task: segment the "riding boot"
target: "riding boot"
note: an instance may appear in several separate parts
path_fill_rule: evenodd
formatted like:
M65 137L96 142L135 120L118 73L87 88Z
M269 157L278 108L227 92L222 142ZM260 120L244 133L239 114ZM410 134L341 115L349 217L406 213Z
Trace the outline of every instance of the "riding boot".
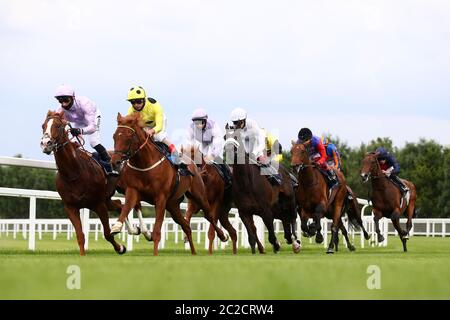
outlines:
M335 171L333 169L329 169L327 172L327 174L330 184L330 189L334 188L338 183L337 177Z
M282 185L282 179L281 174L278 173L276 174L269 175L269 181L273 182L274 185Z
M293 187L296 188L297 188L299 184L298 183L298 179L291 173L289 173L289 174L291 181Z
M405 196L409 190L409 189L400 179L397 175L391 174L390 178L399 188L402 194L402 196Z
M111 164L111 159L107 151L106 150L103 145L99 144L93 148L97 151L97 152L100 158L100 159L103 163L104 167L106 171L109 176L117 176L119 175L117 171L113 170Z
M231 173L227 165L225 164L220 164L219 167L223 174L225 182L225 187L227 188L232 185L232 180Z

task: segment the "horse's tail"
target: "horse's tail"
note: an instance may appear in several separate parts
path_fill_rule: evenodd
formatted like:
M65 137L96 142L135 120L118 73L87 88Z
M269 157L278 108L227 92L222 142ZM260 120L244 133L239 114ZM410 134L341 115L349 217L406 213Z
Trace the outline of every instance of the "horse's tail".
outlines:
M356 199L348 200L350 199L346 198L347 205L347 215L349 223L353 230L358 231L361 229L362 225L361 212L357 203Z

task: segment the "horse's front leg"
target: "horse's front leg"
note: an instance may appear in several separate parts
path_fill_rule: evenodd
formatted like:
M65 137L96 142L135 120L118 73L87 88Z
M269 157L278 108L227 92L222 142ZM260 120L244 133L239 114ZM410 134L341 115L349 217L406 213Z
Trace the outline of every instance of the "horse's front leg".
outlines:
M79 211L79 209L72 206L65 205L64 208L71 222L75 229L77 240L79 247L80 255L83 256L85 255L85 247L84 249L85 241L85 237L83 232L82 227Z
M153 252L154 256L158 255L159 248L159 244L161 239L161 230L165 214L165 211L167 203L167 199L165 197L161 197L156 201L155 206L155 210L156 214L155 223L152 234L152 238L154 243L154 248Z
M191 217L192 219L193 214L196 214L200 209L198 205L192 200L189 199L186 212L185 215L185 219L188 223L190 226ZM184 243L188 243L190 241L185 233L184 239Z
M376 231L378 243L382 243L385 240L383 235L381 233L379 226L379 222L382 217L382 215L380 211L374 209L373 211L374 215L375 233Z
M125 198L125 203L122 207L121 213L117 221L113 226L111 229L111 234L114 235L120 233L122 229L123 224L128 215L131 210L131 209L135 207L139 200L139 194L137 190L132 188L128 188L126 189Z

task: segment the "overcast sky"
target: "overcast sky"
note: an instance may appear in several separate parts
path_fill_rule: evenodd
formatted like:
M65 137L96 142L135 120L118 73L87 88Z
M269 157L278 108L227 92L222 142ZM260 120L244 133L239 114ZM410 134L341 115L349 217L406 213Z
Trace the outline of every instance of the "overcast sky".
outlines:
M125 100L128 89L136 84L143 86L151 96L161 103L168 118L168 134L179 144L183 129L188 126L193 108L203 107L223 126L233 108L242 107L262 126L278 134L283 145L288 145L301 127L309 126L317 135L328 131L354 147L377 137L391 137L395 145L402 146L406 141L415 142L421 137L433 139L444 145L450 145L450 1L379 0L375 1L298 1L225 1L201 0L132 1L0 0L0 108L1 112L0 139L1 155L8 157L21 152L25 157L52 160L40 151L41 126L47 111L58 107L54 95L55 88L62 83L71 84L78 95L87 96L97 103L103 115L101 130L103 145L112 149L117 112L126 113L128 105Z

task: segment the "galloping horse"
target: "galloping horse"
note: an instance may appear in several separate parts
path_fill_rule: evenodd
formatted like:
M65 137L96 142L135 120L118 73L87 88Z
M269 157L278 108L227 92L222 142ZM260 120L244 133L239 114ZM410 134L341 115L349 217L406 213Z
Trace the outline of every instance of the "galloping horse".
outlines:
M231 224L228 217L229 212L232 207L232 189L226 186L225 182L214 165L205 163L203 156L198 147L193 145L190 145L181 147L181 153L193 160L201 160L194 163L198 163L202 163L197 165L200 167L202 178L206 188L207 198L211 208L211 215L216 224L218 219L228 232L232 241L232 246L233 254L237 254L237 235L236 231ZM189 199L185 219L190 222L192 215L199 212L200 208L195 201ZM208 231L209 245L208 252L212 254L213 243L215 235L214 229L211 224Z
M409 238L409 232L412 227L412 219L415 214L415 203L417 196L415 185L411 182L406 180L401 179L408 187L410 191L410 195L409 199L403 199L401 192L389 179L382 171L377 159L378 154L375 152L366 153L366 155L362 161L361 171L361 175L363 182L367 182L370 178L373 191L370 200L372 201L375 227L378 238L378 242L384 241L384 237L380 234L379 221L382 217L390 218L395 228L398 233L403 245L404 252L408 251L406 243ZM399 220L403 213L407 218L406 231L401 228Z
M331 195L327 195L329 190L325 179L319 169L317 165L312 163L309 157L309 144L298 144L294 143L291 150L292 158L292 165L294 169L298 174L299 186L297 190L297 201L300 209L301 227L304 234L309 237L316 235L316 243L322 243L323 239L320 222L321 218L326 217L332 219L332 224L331 228L332 234L327 253L334 253L334 247L338 252L338 245L339 241L338 234L338 228L342 231L344 237L347 242L349 250L354 251L355 247L350 242L347 231L344 226L341 217L346 207L344 207L348 192L344 177L341 172L336 171L339 184ZM363 228L361 220L359 216L360 226L364 231L367 240L368 235ZM313 222L308 227L307 223L309 218L313 218ZM351 222L358 221L356 217L348 220Z
M227 156L226 159L227 163L231 164L233 171L233 199L248 233L248 239L253 255L256 252L255 247L256 243L260 253L264 253L264 248L257 236L253 218L253 213L261 217L269 233L269 241L272 245L275 253L280 250L280 245L275 235L273 223L274 219L280 219L283 224L285 238L288 244L292 244L293 250L296 253L300 252L301 246L296 234L296 212L295 195L288 172L280 165L280 172L282 176L282 186L273 186L265 176L261 174L261 169L245 150L240 131L227 129L225 148Z
M42 126L43 132L43 136L41 140L41 147L44 153L49 154L53 151L58 170L56 181L56 188L62 199L65 210L75 229L80 252L80 255L85 255L85 237L82 228L79 212L80 208L87 208L97 213L103 226L105 239L111 243L117 253L122 254L126 253L126 247L115 242L114 238L110 233L108 210L120 211L121 206L119 201L111 201L112 194L108 190L106 174L100 165L86 152L82 150L69 140L67 132L70 124L64 119L63 113L48 111L46 119Z
M197 203L204 212L206 218L215 229L221 241L227 241L227 237L219 227L214 222L210 214L210 206L206 197L206 191L200 174L195 164L191 162L188 167L193 176L181 176L175 168L168 162L166 157L162 154L154 141L143 129L143 124L138 113L122 117L119 112L117 119L118 126L114 134L115 149L112 158L113 166L118 167L127 161L120 173L120 187L125 190L125 202L118 220L112 227L112 234L119 233L131 209L136 207L142 200L155 205L156 219L151 238L154 242L154 255L158 255L158 247L161 237L161 229L166 209L170 212L175 222L179 224L188 238L192 255L196 253L192 240L191 228L183 217L179 206L185 195Z

